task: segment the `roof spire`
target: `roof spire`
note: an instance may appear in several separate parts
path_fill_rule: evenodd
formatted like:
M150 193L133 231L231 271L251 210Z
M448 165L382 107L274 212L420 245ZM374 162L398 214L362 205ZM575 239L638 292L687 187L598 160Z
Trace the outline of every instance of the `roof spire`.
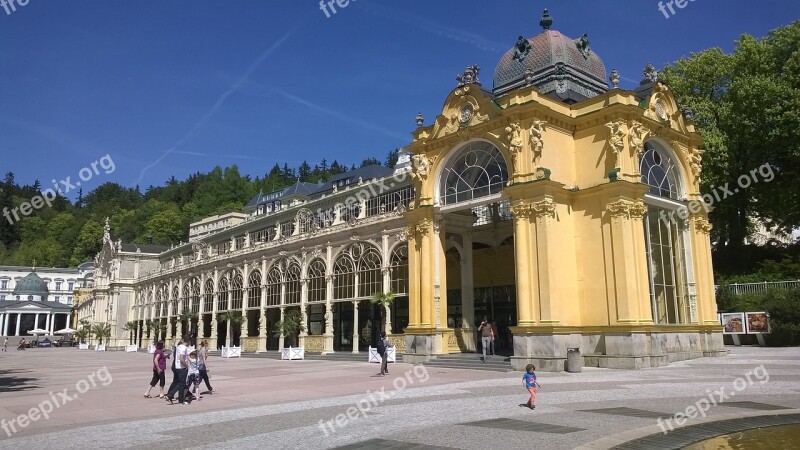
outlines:
M543 14L543 15L540 21L540 25L543 29L544 30L549 30L553 23L553 19L550 15L548 9L545 8Z

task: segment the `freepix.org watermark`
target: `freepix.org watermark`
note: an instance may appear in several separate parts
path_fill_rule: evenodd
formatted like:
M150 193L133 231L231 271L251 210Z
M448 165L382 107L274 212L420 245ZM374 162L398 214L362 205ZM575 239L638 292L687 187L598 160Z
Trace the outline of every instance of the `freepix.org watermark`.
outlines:
M688 219L689 215L699 213L702 209L709 213L711 208L716 202L720 202L760 181L767 183L772 181L776 177L772 166L768 163L766 163L756 169L752 169L748 174L744 174L738 177L737 182L738 187L731 188L729 182L721 186L712 186L710 192L703 195L701 200L691 200L688 204L668 213L662 210L660 213L661 220L667 223L676 221L676 216L682 220Z
M59 181L52 179L53 187L41 191L41 195L34 196L29 202L24 202L17 206L12 208L4 207L2 214L11 225L20 220L20 215L27 216L31 214L36 210L42 209L44 206L51 207L53 202L59 194L63 196L81 186L81 183L91 180L94 176L99 174L102 168L105 174L110 174L115 171L115 165L110 155L108 154L93 162L88 166L81 169L78 173L79 181L73 182L71 175Z
M366 391L366 397L358 401L355 405L351 406L344 412L327 421L319 420L319 427L324 433L327 436L338 431L338 429L343 428L353 421L365 418L372 408L376 407L386 401L395 398L401 392L409 386L419 383L423 383L427 381L430 376L425 365L416 365L401 376L395 379L392 384L394 390L387 393L384 386L378 391Z
M357 0L320 0L320 10L329 18L337 13L336 5L341 9L346 8L351 2L355 2Z
M664 0L658 2L658 9L662 12L666 19L668 19L676 14L677 12L675 8L682 9L686 8L690 2L694 2L696 0L669 0L665 2Z
M49 391L50 397L31 408L26 413L9 420L5 419L0 420L0 426L6 433L8 437L23 430L32 423L43 419L48 420L52 412L70 402L79 398L79 395L85 393L91 389L97 387L99 382L102 386L108 386L113 380L108 368L104 366L76 383L74 389L78 394L70 394L69 388L65 388L59 392Z
M16 6L23 7L29 5L29 0L0 0L0 5L5 11L7 15L11 15L12 13L16 11Z
M712 392L710 388L706 391L707 397L703 397L693 404L687 407L684 411L676 413L670 418L663 420L659 416L657 423L665 435L674 429L672 423L674 419L676 426L683 426L688 420L695 419L699 415L706 417L707 413L711 407L721 404L735 396L737 392L741 392L756 381L763 385L769 381L769 374L763 364L748 371L744 377L737 378L732 384L732 390L728 390L728 386L723 386Z

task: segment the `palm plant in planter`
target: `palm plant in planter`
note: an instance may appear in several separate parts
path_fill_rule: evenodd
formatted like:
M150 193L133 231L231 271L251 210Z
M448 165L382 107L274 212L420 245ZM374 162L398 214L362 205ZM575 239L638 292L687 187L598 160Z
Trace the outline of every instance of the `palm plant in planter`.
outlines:
M144 326L147 340L150 341L151 331L159 328L158 326L159 324L157 320L153 319L149 319L144 322ZM159 340L157 335L155 340Z
M85 328L81 328L74 333L73 336L79 343L86 343L87 337L88 339L89 334L88 330Z
M229 325L230 332L230 336L227 336L230 340L231 347L235 342L238 343L241 333L241 324L243 323L244 319L240 310L230 310L224 312L218 313L218 321L225 322Z
M129 343L132 344L134 343L134 334L137 329L138 325L139 324L135 321L128 321L124 326L124 330L129 332Z
M182 329L182 335L191 335L192 333L190 329L191 327L192 321L198 318L198 314L192 311L187 308L183 310L183 312L178 316L178 320L180 321Z
M98 340L98 345L103 345L103 339L110 337L111 333L111 328L110 324L106 323L97 323L92 327L94 335Z
M373 294L370 298L370 302L374 305L380 305L381 327L381 331L387 331L387 309L395 299L396 297L395 293L391 291L384 293L377 293Z
M82 335L85 340L84 343L91 343L91 339L93 334L93 328L90 322L86 319L82 319L78 322L81 326L80 331L84 333Z
M302 321L301 313L297 310L293 309L285 313L282 320L275 324L275 328L273 332L277 337L284 336L289 339L290 344L294 343L299 347L298 337L299 333L306 330L305 325Z

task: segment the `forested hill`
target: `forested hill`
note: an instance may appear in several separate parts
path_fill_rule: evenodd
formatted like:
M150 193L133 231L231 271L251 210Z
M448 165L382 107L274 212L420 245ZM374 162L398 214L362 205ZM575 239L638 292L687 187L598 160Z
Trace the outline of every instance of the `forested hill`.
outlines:
M316 182L355 168L335 161L328 163L325 159L312 167L305 161L297 168L276 164L265 176L253 178L241 175L237 166L223 168L216 167L208 173L196 173L183 180L171 178L162 186L149 186L143 194L138 187L125 187L115 183L106 183L87 193L80 192L74 203L63 197L56 198L50 207L45 206L26 216L19 214L19 222L12 215L0 217L0 265L33 265L52 267L69 267L93 259L101 244L105 217L109 218L115 237L125 242L169 245L188 240L189 223L208 216L233 211L238 211L260 191L270 192L289 186L297 181ZM8 172L0 184L0 211L9 211L39 195L43 188L38 179L29 185L18 183L12 172ZM390 152L385 162L372 158L362 161L361 165L382 164L393 166L397 158L397 150Z

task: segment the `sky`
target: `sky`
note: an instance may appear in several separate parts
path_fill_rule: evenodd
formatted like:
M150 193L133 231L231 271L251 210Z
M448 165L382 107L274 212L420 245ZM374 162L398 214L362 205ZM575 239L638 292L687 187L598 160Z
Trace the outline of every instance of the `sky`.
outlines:
M18 183L31 185L37 178L45 189L54 180L82 181L84 193L110 180L127 187L161 185L172 176L183 180L193 173L236 164L244 175L263 176L276 163L296 166L306 159L312 166L324 158L354 165L371 156L383 161L390 150L409 144L419 111L430 125L467 65L478 64L483 87L490 89L495 65L521 34L530 37L542 32L538 24L545 6L554 18L553 29L575 39L587 32L593 50L604 61L607 71L620 70L623 88L635 87L647 62L660 68L680 58L714 46L732 52L736 38L746 33L758 37L800 18L800 1L690 0L673 14L654 0L563 0L556 2L525 0L482 1L474 0L339 0L347 6L321 9L319 0L140 0L15 0L14 9L0 6L0 175L12 171ZM74 201L76 189L66 195Z

